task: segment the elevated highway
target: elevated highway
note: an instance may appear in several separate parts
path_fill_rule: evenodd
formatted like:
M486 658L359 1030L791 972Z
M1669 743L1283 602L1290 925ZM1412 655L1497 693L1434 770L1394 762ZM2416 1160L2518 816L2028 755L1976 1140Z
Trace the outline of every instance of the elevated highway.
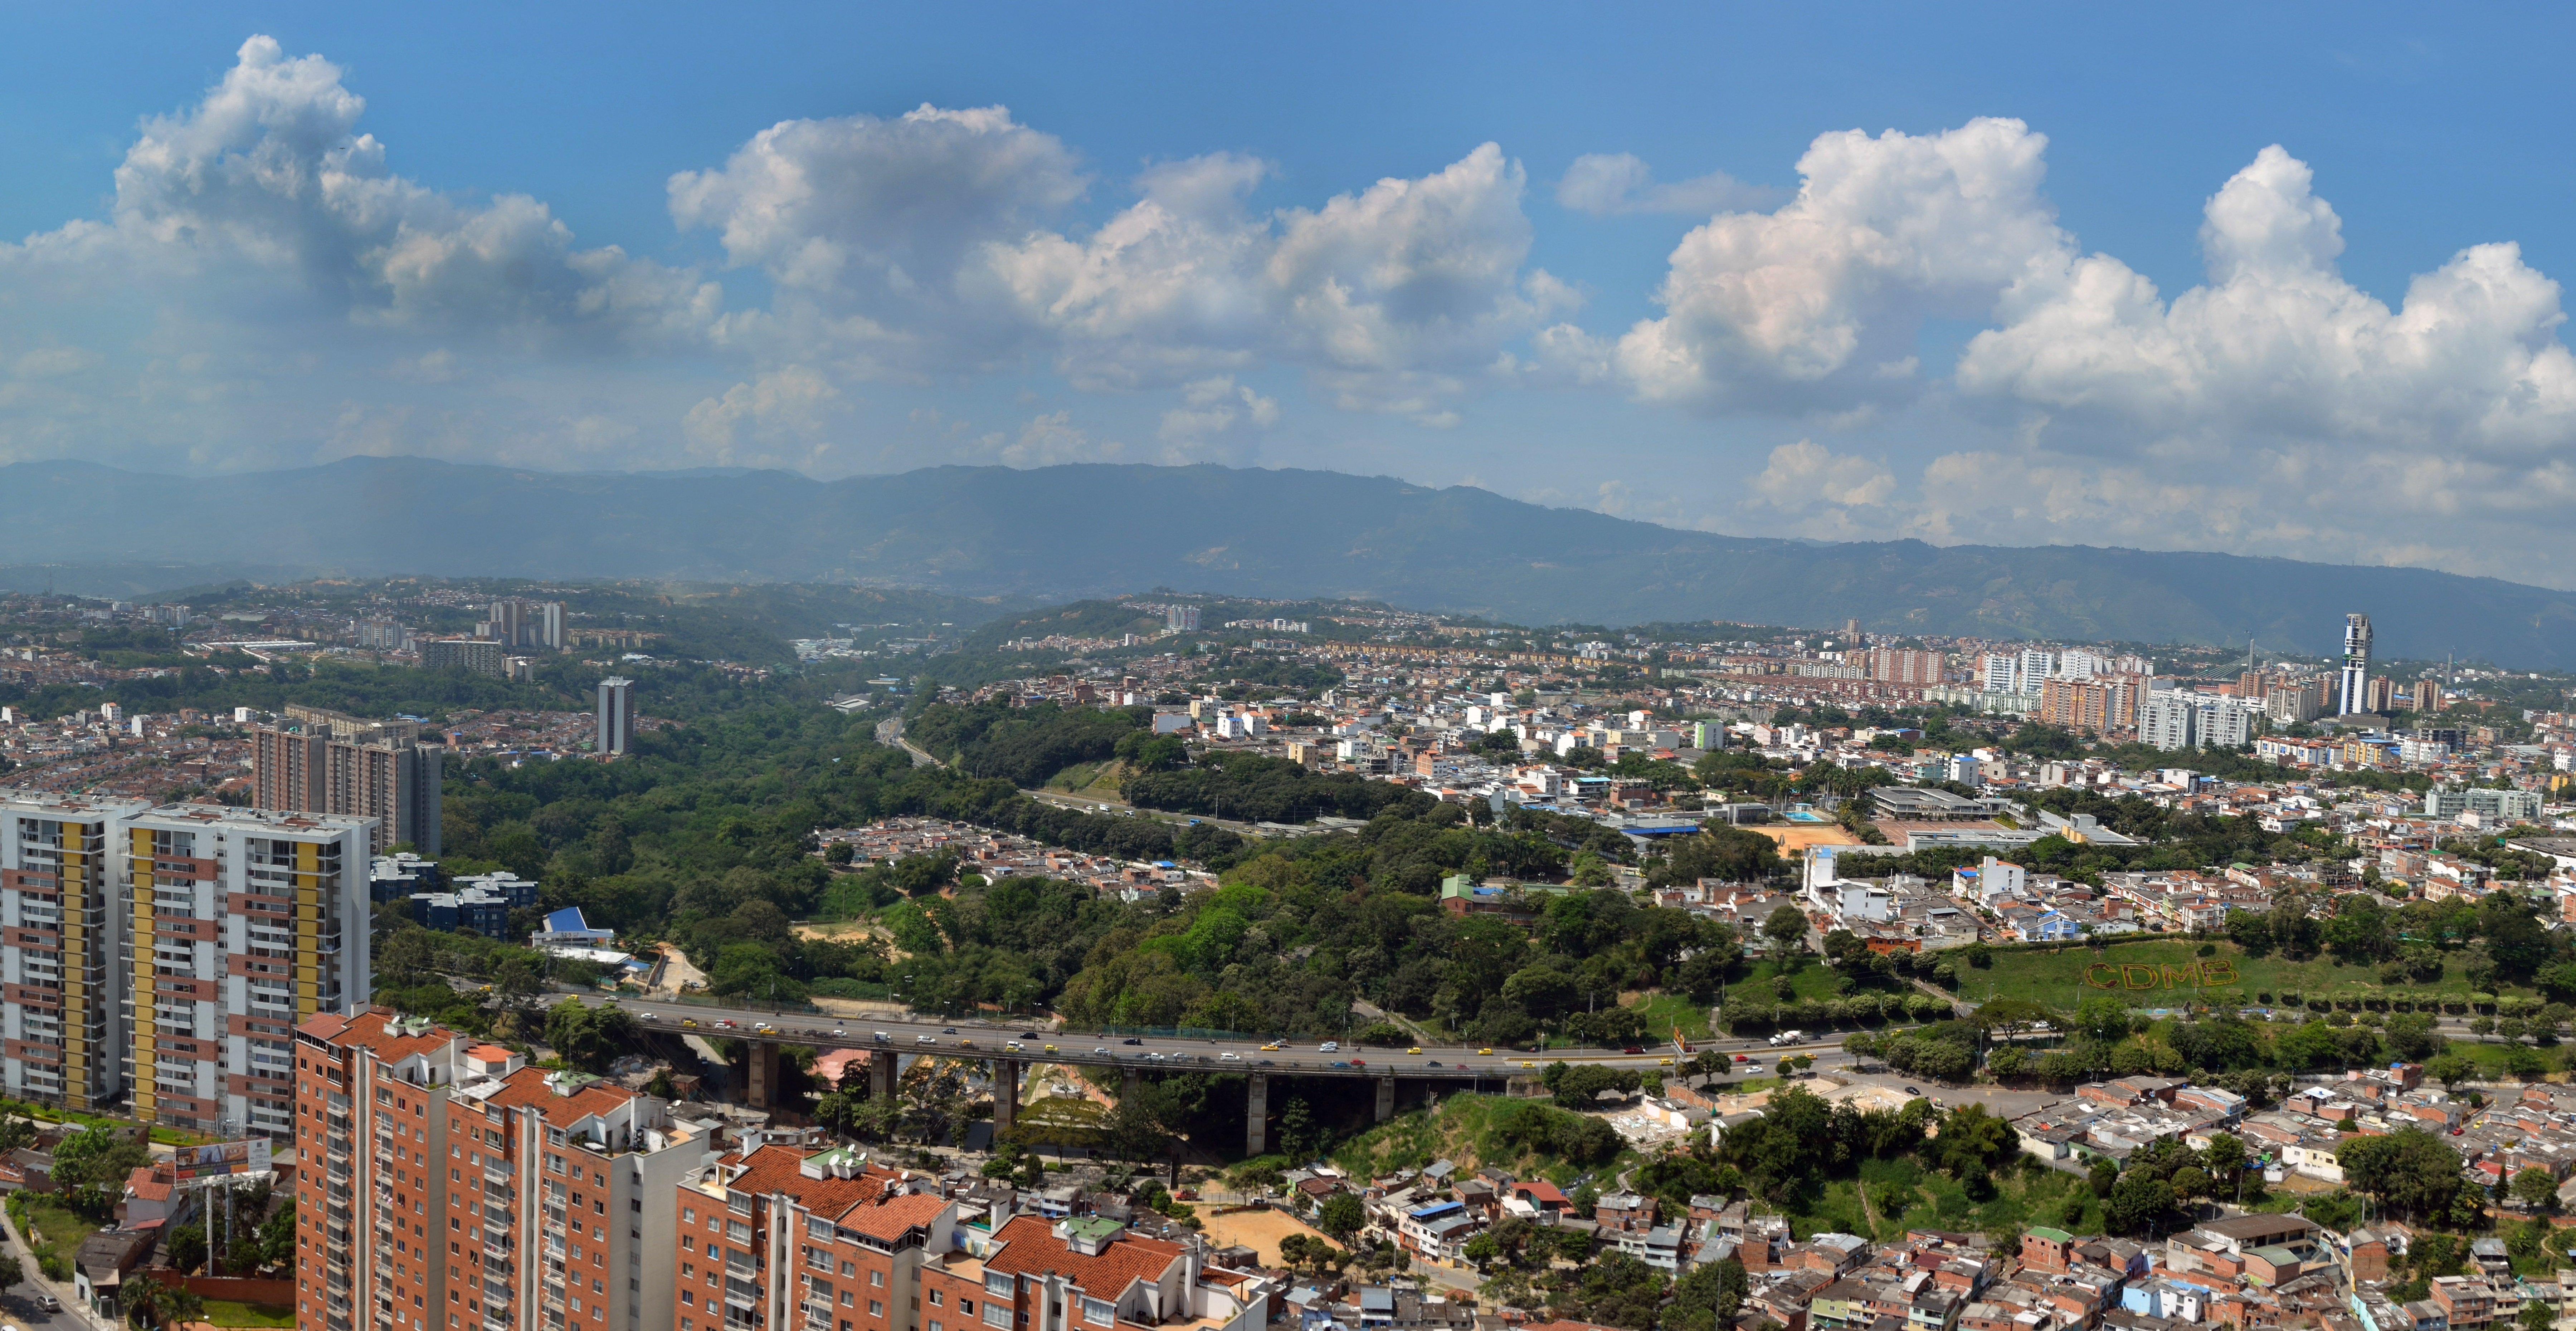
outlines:
M623 997L611 1000L643 1028L661 1033L742 1040L751 1046L747 1098L755 1107L773 1107L778 1079L778 1050L784 1046L868 1050L871 1093L892 1095L902 1059L924 1057L976 1059L992 1064L996 1087L996 1127L1007 1129L1015 1119L1020 1074L1033 1062L1119 1069L1128 1086L1146 1075L1185 1071L1242 1074L1249 1084L1248 1151L1260 1155L1265 1148L1268 1081L1281 1076L1363 1079L1376 1083L1378 1119L1393 1116L1400 1082L1470 1090L1535 1075L1548 1064L1557 1061L1647 1071L1676 1065L1682 1056L1669 1043L1632 1053L1605 1049L1534 1052L1474 1047L1360 1047L1315 1040L1209 1039L1052 1029L1037 1025L906 1013L856 1018ZM1771 1055L1764 1041L1721 1040L1698 1048ZM1840 1050L1813 1043L1802 1051L1840 1058Z

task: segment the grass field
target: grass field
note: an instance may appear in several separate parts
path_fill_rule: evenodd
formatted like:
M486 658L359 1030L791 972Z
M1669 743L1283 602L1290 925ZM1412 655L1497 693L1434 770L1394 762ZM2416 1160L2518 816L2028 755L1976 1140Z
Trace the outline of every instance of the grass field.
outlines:
M13 1215L17 1216L21 1238L28 1241L31 1253L42 1263L49 1257L58 1258L66 1271L81 1242L96 1227L61 1204L54 1197L21 1192L14 1197Z
M2093 947L2071 944L2061 949L1996 950L1990 969L1962 969L1959 996L1974 1003L1993 998L2023 998L2067 1009L2086 998L2107 993L2149 1008L2175 1006L2198 999L2218 1003L2261 1004L2293 991L2303 999L2370 996L2427 998L2439 995L2465 999L2473 991L2456 959L2439 981L2392 986L2380 984L2374 966L2344 964L2325 956L2301 962L2277 956L2248 957L2232 943L2205 944L2185 939L2151 939ZM2187 971L2196 983L2182 982L2179 973ZM2214 949L2207 958L2198 954L2205 945Z
M1686 994L1658 992L1644 997L1637 1006L1643 1013L1650 1043L1668 1045L1676 1026L1686 1040L1701 1041L1711 1038L1707 1007L1694 1001Z
M295 1315L292 1306L259 1305L220 1300L207 1300L204 1306L203 1320L216 1327L279 1328L296 1326Z

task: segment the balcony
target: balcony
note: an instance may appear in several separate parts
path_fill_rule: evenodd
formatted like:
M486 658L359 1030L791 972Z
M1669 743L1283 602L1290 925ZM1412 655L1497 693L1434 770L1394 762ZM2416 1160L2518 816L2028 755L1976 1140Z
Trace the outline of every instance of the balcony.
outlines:
M507 1262L511 1255L510 1249L503 1242L487 1239L482 1250L487 1262Z
M492 1186L508 1187L513 1177L513 1169L505 1162L488 1163L484 1170L484 1179L486 1184Z

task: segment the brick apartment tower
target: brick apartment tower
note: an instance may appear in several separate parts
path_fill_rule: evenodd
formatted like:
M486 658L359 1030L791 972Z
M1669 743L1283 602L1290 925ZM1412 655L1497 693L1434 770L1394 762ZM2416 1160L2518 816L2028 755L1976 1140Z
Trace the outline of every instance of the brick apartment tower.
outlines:
M408 844L426 857L441 853L443 747L419 744L419 722L376 722L318 708L288 707L284 725L253 728L253 807L286 812L342 814L379 819L383 825L379 846Z
M342 1013L371 992L369 874L375 819L256 811L225 806L174 804L124 816L115 833L131 864L131 925L124 961L133 981L125 996L127 1028L133 1032L127 1077L134 1115L146 1122L227 1135L287 1136L295 1126L294 1026L320 1015Z
M31 791L0 790L0 1041L0 1081L10 1096L91 1112L117 1099L124 1086L126 966L123 958L125 866L116 831L119 820L150 807L141 800L97 800Z
M669 1119L665 1102L590 1078L526 1067L515 1054L422 1021L371 1011L311 1019L296 1030L296 1145L305 1161L296 1267L298 1327L333 1331L672 1331L674 1292L668 1273L649 1270L674 1250L672 1197L682 1175L708 1158L705 1140Z

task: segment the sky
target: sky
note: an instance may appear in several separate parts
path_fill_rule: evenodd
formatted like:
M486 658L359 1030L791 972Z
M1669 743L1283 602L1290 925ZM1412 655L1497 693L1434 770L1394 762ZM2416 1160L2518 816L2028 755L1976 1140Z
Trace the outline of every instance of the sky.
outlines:
M1212 463L1381 474L1737 535L2211 550L2429 568L2576 587L2576 551L2555 519L2576 496L2576 378L2558 275L2576 271L2564 73L2576 11L2465 6L1935 6L1509 5L371 6L215 3L27 10L0 55L0 462L72 457L146 471L210 474L396 453L563 471L769 466L827 479L945 464Z

